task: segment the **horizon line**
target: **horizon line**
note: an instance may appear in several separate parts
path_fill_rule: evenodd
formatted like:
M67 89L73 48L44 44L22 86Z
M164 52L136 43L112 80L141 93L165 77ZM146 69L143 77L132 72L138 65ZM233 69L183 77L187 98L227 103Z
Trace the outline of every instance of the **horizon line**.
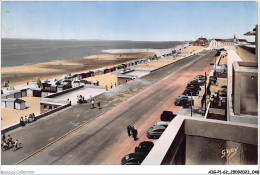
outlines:
M1 39L16 39L20 40L24 39L31 40L74 40L89 41L135 41L139 42L137 41L143 42L141 41L146 42L171 42L175 41L180 42L189 42L194 40L129 40L125 39L127 40L108 39L79 39L75 38L77 39L69 38L65 39L59 38L15 38L1 37Z

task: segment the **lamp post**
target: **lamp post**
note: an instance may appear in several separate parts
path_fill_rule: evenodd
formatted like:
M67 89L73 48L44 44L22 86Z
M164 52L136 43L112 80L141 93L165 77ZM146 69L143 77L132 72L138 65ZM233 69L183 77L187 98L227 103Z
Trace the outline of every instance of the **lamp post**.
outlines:
M206 82L206 78L207 80L206 75L206 71L205 73L205 116L206 114L206 99L207 95Z
M192 91L191 94L191 118L192 116L192 108L193 102L192 95Z

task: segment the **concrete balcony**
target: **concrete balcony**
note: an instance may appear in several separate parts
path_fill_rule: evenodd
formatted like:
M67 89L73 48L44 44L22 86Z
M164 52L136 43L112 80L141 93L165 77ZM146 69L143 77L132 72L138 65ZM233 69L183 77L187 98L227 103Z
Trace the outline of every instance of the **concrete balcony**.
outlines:
M142 165L256 165L258 158L258 131L257 126L253 125L228 122L215 120L194 118L178 115L170 124L155 145L143 162Z

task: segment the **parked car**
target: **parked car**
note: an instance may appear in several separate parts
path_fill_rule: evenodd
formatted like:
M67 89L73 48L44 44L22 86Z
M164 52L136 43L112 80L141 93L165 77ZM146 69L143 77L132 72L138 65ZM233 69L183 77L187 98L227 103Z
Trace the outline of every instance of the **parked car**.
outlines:
M204 85L205 81L199 81L195 79L196 80L192 80L188 85L193 84L193 85L197 85L201 86Z
M154 143L149 141L143 141L145 142L141 142L135 149L135 153L143 153L144 155L148 155L148 154L153 147L154 145Z
M166 122L159 122L154 125L155 126L164 126L166 129L168 127L168 123Z
M187 87L186 86L186 90L194 90L198 91L201 90L200 86L189 85L191 86Z
M177 116L176 115L175 113L174 115L172 111L163 111L163 113L162 113L160 118L162 122L163 121L170 121Z
M200 85L198 84L189 84L191 83L187 84L186 88L190 87L194 87L198 89L200 89Z
M186 89L185 90L182 94L185 95L192 96L190 95L194 96L196 96L200 93L199 92L198 90Z
M182 105L188 98L188 96L184 95L182 95L177 98L176 99L174 103L176 106L182 106Z
M155 127L150 127L152 128L148 129L147 133L147 137L150 139L153 139L151 138L155 139L159 138L165 130L166 128L163 126L153 126Z
M191 106L191 104L194 105L194 100L190 99L189 99L185 101L182 105L183 108L187 108Z
M140 165L145 158L145 155L142 153L131 153L122 158L121 163L123 165Z

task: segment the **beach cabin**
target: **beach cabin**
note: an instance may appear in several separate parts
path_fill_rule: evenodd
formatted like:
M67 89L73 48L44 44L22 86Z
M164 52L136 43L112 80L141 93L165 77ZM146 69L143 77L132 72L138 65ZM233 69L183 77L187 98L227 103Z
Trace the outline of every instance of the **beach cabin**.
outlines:
M72 86L72 81L70 80L64 80L64 81L60 83L62 84L64 84L68 87L66 88L71 88ZM76 81L75 79L74 81Z
M65 85L57 85L57 92L61 92L65 90Z
M76 80L74 81L78 81L82 79L82 74L75 74L76 76Z
M76 87L80 86L80 81L73 81L73 87Z
M110 69L109 67L109 72L112 72L116 70L116 68L115 67L111 67Z
M22 94L21 96L21 91L17 91L19 90L15 91L14 91L3 94L1 96L2 99L15 98L21 98Z
M120 64L124 67L122 68L126 68L128 66L125 64Z
M21 91L21 97L26 97L27 95L27 89L23 89L19 91Z
M25 103L25 101L20 99L10 98L8 99L1 99L1 105L2 107L0 108L11 109L15 109L22 110L26 108Z
M15 102L15 109L20 110L22 110L26 108L25 101L20 99L16 99Z
M85 76L85 78L91 77L91 72L87 72Z
M41 93L42 89L40 88L29 88L27 91L27 96L32 97L41 97Z
M51 84L46 83L42 83L41 88L45 90L50 90L50 88Z
M104 74L109 73L110 73L110 69L105 69L104 72Z
M2 108L9 109L15 109L15 100L17 99L13 98L9 98L7 99L1 99L1 102Z
M51 85L50 87L50 91L53 92L57 92L57 85Z
M102 71L98 70L94 72L94 76L98 75L102 75Z
M94 76L94 71L91 71L89 72L91 77Z

